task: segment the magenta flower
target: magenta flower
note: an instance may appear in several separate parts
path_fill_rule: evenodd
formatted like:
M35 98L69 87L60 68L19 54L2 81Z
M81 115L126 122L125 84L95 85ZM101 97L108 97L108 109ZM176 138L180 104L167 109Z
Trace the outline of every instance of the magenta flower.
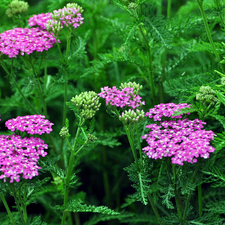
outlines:
M20 175L22 174L24 179L31 179L35 176L38 176L38 169L42 169L36 164L40 156L44 157L48 154L43 150L48 148L48 145L44 143L42 139L34 137L26 138L28 137L22 138L15 134L7 136L5 135L0 135L0 171L3 173L0 175L0 179L4 179L5 183L7 178L10 178L10 183L14 182L14 180L19 183L20 179Z
M61 25L69 26L73 26L75 29L80 26L83 22L84 18L82 17L81 12L82 10L78 8L76 8L72 6L73 7L65 7L63 8L64 9L54 10L52 16L53 20L56 20L61 21Z
M40 13L42 14L38 14L33 16L28 19L28 23L30 27L38 26L42 29L45 30L47 29L47 25L49 20L52 20L52 13Z
M46 132L46 133L50 133L52 130L52 125L55 125L48 120L43 118L45 118L46 117L42 115L29 115L25 116L20 116L14 119L7 120L5 124L8 129L12 131L15 131L16 129L23 132L25 131L30 134L38 134L40 135Z
M63 9L55 10L54 9L53 13L44 13L35 15L29 18L28 22L30 27L36 26L40 26L42 29L47 30L55 24L59 24L56 22L59 21L60 23L61 28L63 28L64 25L68 27L69 26L71 26L75 28L79 27L83 22L84 18L82 16L80 12L83 11L79 8L71 7L64 7Z
M98 95L106 100L106 105L114 105L118 107L122 108L126 106L133 108L133 109L143 105L145 104L145 102L140 100L143 99L138 95L133 94L133 92L134 88L127 87L122 89L121 91L115 86L114 86L111 88L107 87L101 88L101 93L98 94Z
M172 103L162 104L156 105L152 108L144 115L154 119L154 121L161 121L161 119L164 115L164 117L178 118L182 118L182 114L178 116L172 116L172 115L175 111L179 111L179 109L186 108L190 108L191 105L186 104L188 103L184 103L178 104ZM188 115L190 114L189 112Z
M199 156L206 159L209 158L209 153L216 151L210 144L210 140L213 140L215 134L211 130L207 131L203 129L203 124L207 124L200 120L196 119L192 121L184 118L184 120L160 122L160 125L154 124L148 125L145 127L150 129L150 133L143 136L142 135L142 139L146 139L148 146L142 149L146 153L149 158L158 159L162 159L162 157L170 157L173 164L183 165L183 162L196 163Z
M0 51L4 54L9 56L9 58L15 57L16 58L18 54L24 55L24 53L30 54L34 52L34 51L41 52L46 51L52 47L55 42L56 44L56 39L48 32L39 28L15 28L11 30L8 30L0 34Z

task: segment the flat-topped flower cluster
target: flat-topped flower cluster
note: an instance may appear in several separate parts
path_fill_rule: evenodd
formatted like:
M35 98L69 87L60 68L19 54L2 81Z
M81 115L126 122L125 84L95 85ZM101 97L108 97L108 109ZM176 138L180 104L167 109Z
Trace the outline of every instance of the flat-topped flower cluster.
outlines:
M203 129L206 122L197 119L191 120L187 119L179 120L165 121L158 124L151 124L146 126L146 128L150 129L149 133L142 136L142 139L146 139L148 146L144 147L143 150L149 158L157 159L161 159L164 157L170 157L173 164L183 165L185 161L189 163L197 163L197 158L201 157L206 159L209 158L209 153L215 152L215 148L210 145L210 141L214 139L215 134L211 130L207 131ZM154 119L154 121L161 121L162 117L178 118L182 118L182 115L177 116L172 116L173 112L177 111L182 108L186 107L190 108L191 105L187 105L186 103L177 105L173 103L167 104L161 104L154 107L154 109L151 109L144 115Z
M55 42L56 44L56 39L48 32L39 28L14 28L14 29L6 31L0 34L0 51L4 54L9 56L9 58L15 57L13 58L16 58L18 54L23 55L24 55L24 53L30 54L34 52L34 51L41 52L46 51L52 47Z
M36 164L40 156L44 157L48 154L43 150L48 149L48 145L44 143L42 139L35 137L27 137L23 138L18 135L13 134L11 135L0 135L0 171L3 173L0 175L0 179L4 179L5 183L7 180L7 178L10 178L10 183L15 181L19 183L21 174L24 179L32 179L33 177L38 175L38 169L42 169ZM27 115L29 116L16 117L18 118L8 120L5 124L6 124L7 128L13 131L17 130L31 134L37 134L50 133L52 130L52 126L53 124L42 115Z
M126 87L121 90L120 90L115 86L114 86L111 88L107 87L101 88L101 93L97 94L101 97L106 100L106 105L109 105L118 107L122 108L126 106L130 107L134 109L141 106L145 104L145 102L140 100L143 99L138 95L133 93L134 88L132 87Z
M63 28L63 26L75 28L79 27L83 22L83 18L81 14L84 10L76 4L67 4L67 6L62 9L54 10L53 13L44 13L32 16L28 20L29 26L33 28L15 28L11 30L7 30L0 34L0 52L5 55L8 55L9 58L15 58L19 55L30 54L34 52L34 51L41 52L49 50L57 40L60 44L60 41L55 39L59 36L58 35L59 31Z

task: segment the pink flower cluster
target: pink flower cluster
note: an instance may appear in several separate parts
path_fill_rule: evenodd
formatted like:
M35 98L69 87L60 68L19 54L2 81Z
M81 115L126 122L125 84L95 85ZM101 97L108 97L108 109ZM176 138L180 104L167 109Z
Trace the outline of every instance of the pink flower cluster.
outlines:
M127 87L122 89L121 91L116 88L118 87L114 86L111 88L107 87L101 88L101 93L98 94L98 95L106 100L106 105L114 105L121 108L126 107L124 106L132 107L133 109L143 105L145 104L145 102L140 100L143 99L138 95L133 94L133 90L134 88Z
M7 120L5 124L8 129L14 132L16 129L23 132L25 131L30 134L38 134L40 135L46 132L46 133L50 133L52 130L52 125L55 125L45 118L44 120L45 116L43 115L29 115L25 116L20 116L14 119Z
M182 118L182 114L178 116L172 116L172 115L175 111L179 111L179 109L186 108L190 108L191 105L189 105L186 103L177 104L173 103L163 104L164 103L157 105L153 108L150 109L149 112L148 112L144 115L154 119L154 121L161 121L161 119L164 115L164 117L178 118ZM188 114L190 114L189 112Z
M184 120L160 122L160 125L154 124L148 125L145 127L150 129L150 133L143 136L142 135L142 139L146 139L148 146L142 149L146 153L149 158L158 159L162 159L162 157L172 157L171 160L173 164L183 165L183 162L196 163L198 157L209 158L209 153L216 150L210 146L210 140L213 140L215 134L211 131L207 131L203 129L203 124L207 124L200 120L196 119L192 121L184 118Z
M15 28L11 30L8 30L0 34L0 51L4 54L9 56L9 58L15 57L16 58L18 54L24 55L24 53L30 54L35 51L39 52L50 49L56 41L56 39L48 32L39 28Z
M21 173L25 179L32 179L33 177L38 175L38 169L42 169L36 164L40 156L44 157L48 154L43 150L48 148L47 144L45 144L43 140L39 138L34 137L26 138L21 138L20 136L12 134L8 136L4 135L0 135L0 170L3 174L0 175L0 179L4 179L4 182L6 182L6 178L10 178L10 183L14 182L14 180L19 183Z
M55 19L61 21L61 25L63 26L64 25L68 26L72 25L75 29L76 28L82 24L84 19L78 9L77 9L73 7L64 7L63 9L55 10L53 12L53 19Z
M30 27L38 26L42 29L45 30L47 29L47 25L49 20L52 20L52 13L40 13L42 14L38 14L33 16L28 19L28 23Z
M59 21L62 29L63 25L70 26L70 25L76 28L82 24L84 19L78 9L77 9L73 7L64 7L63 9L55 10L54 9L53 13L44 13L35 15L29 18L28 21L30 27L36 26L40 26L43 29L47 30L48 25L51 27L54 22L55 21Z

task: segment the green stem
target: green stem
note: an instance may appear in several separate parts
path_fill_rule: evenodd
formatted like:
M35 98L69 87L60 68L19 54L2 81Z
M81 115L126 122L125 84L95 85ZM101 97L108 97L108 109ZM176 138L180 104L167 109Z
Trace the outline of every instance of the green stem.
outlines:
M21 219L23 225L27 225L24 220L23 213L22 214L20 203L17 197L17 196L13 182L12 184L9 184L9 188L10 187L13 194L13 196L15 200L15 202L17 206Z
M219 64L221 60L219 55L217 51L211 35L209 27L205 13L203 7L203 1L199 0L197 0L197 2L199 6L200 12L201 12L205 27L208 38L211 45L214 53L217 59L217 60ZM223 67L221 63L220 66L223 72L225 72Z
M147 195L150 202L152 208L154 212L159 224L162 225L164 224L162 223L157 209L155 205L152 197L150 193L147 194Z
M127 135L130 146L134 157L138 172L140 172L140 170L137 157L133 141L129 130L129 126L128 128L125 124L124 126L125 130Z
M199 210L199 216L202 216L203 209L202 198L202 187L200 183L198 186L198 196Z
M16 223L13 217L8 205L3 193L0 193L0 196L4 205L9 216L13 225L16 225Z
M157 15L162 15L162 0L158 0L156 1L157 7Z
M167 7L167 17L170 22L171 14L171 6L172 0L168 0Z
M141 166L143 169L143 163L142 150L140 140L139 131L138 133L138 128L136 125L136 133L138 141L139 151L139 153L141 161Z
M75 150L78 137L82 126L84 122L81 117L79 123L75 137L74 144L74 145L72 149L69 161L69 166L67 171L65 192L64 197L64 206L65 208L68 202L69 190L69 185L71 177L71 176L74 166L75 154L76 156ZM67 213L64 209L61 225L64 225L65 223L66 217L66 213Z
M172 165L174 180L174 186L175 198L178 214L178 215L181 221L182 221L182 217L181 206L180 206L178 193L176 185L176 169L174 164Z
M26 196L27 196L27 192L26 185L25 186L25 194L24 192L25 199L22 199L21 192L21 190L22 184L19 188L19 193L18 197L22 207L23 213L25 224L28 224L28 219L26 207L26 203L25 203L27 199Z
M156 105L157 103L155 91L155 87L154 83L153 74L152 63L151 50L146 36L144 31L143 30L143 29L142 25L139 25L139 29L143 38L144 39L147 50L147 55L148 67L149 79L151 88L151 92L153 101L153 104Z
M185 220L187 211L188 209L189 204L191 197L191 190L190 190L187 198L184 211L183 216L183 222ZM200 166L200 164L198 160L196 167L195 166L195 170L191 180L191 182L192 184L197 173Z
M17 83L10 72L8 71L7 67L6 67L4 62L2 61L1 65L5 72L10 76L14 83L14 84L23 98L29 106L33 111L35 114L39 114L37 112L33 107L26 97L25 97Z

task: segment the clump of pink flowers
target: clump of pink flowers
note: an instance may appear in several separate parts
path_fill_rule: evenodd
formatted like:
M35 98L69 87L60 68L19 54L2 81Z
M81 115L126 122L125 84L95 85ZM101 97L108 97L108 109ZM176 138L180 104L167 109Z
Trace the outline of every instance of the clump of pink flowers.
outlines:
M10 178L10 183L15 182L13 181L20 182L20 177L21 173L24 179L32 179L33 177L38 175L38 169L42 169L36 164L40 156L44 157L48 154L43 150L48 148L48 145L44 143L42 139L34 137L27 138L23 138L17 135L0 135L0 170L3 174L0 175L0 179L4 179L4 182L6 182L6 178Z
M15 57L16 58L18 54L24 55L24 53L30 54L34 52L34 51L41 52L45 50L47 50L46 51L52 47L55 42L56 44L56 39L48 32L39 28L15 28L11 30L8 30L0 34L0 51L4 54L9 56L9 58Z
M145 102L140 100L142 99L140 96L133 93L134 88L130 87L122 88L124 89L120 90L115 86L114 86L111 88L107 87L101 88L101 93L98 94L98 97L99 96L106 100L106 105L109 105L118 107L122 108L126 106L130 107L134 109L141 106L145 104Z
M19 116L16 118L8 120L5 124L8 129L14 132L16 130L22 131L23 132L25 131L30 134L38 134L40 135L44 133L48 133L49 134L52 130L52 125L55 125L46 119L44 115L28 115L26 116Z
M188 108L192 107L186 103L177 104L173 103L169 103L165 104L162 103L162 104L157 105L150 109L149 112L148 112L144 115L154 119L154 121L161 121L161 118L164 117L178 118L182 118L182 114L181 114L178 116L172 116L172 114L176 111L180 111L178 110L184 108ZM188 115L190 114L189 112Z
M79 27L83 22L84 18L82 16L83 9L76 4L68 4L63 8L58 10L54 10L53 13L44 13L36 15L33 16L28 19L29 26L33 27L34 26L39 26L43 29L48 30L50 29L59 23L61 29L65 25L66 27L71 26L75 28Z
M150 129L149 133L142 136L142 139L146 139L148 145L142 149L146 154L150 158L157 159L161 159L164 157L171 157L172 164L177 164L182 166L184 162L193 163L197 163L197 158L201 157L206 159L209 158L209 154L215 151L214 147L210 146L210 142L214 137L215 135L213 131L207 131L203 129L206 123L198 119L193 120L185 119L160 122L160 124L151 124L146 126L146 128ZM148 113L144 116L148 116L156 121L161 120L162 117L181 118L181 115L172 117L173 112L185 107L191 107L185 103L177 105L173 103L168 104L162 104L157 106L156 105L154 109L150 109Z
M13 134L11 135L0 135L0 171L3 173L0 175L0 179L4 179L5 183L9 177L10 179L10 183L15 182L13 181L19 182L21 173L24 179L31 179L35 176L38 176L38 169L42 169L36 164L40 156L44 157L48 154L43 150L48 149L48 145L44 143L42 139L35 137L27 137L23 138L18 135ZM12 131L19 130L23 132L25 131L30 134L37 134L50 133L52 130L52 126L53 124L42 115L28 115L26 116L18 117L14 119L10 119L5 123L7 128Z
M38 26L42 29L45 30L47 29L47 25L49 20L52 20L52 13L42 13L40 14L34 15L28 19L28 23L30 27Z

